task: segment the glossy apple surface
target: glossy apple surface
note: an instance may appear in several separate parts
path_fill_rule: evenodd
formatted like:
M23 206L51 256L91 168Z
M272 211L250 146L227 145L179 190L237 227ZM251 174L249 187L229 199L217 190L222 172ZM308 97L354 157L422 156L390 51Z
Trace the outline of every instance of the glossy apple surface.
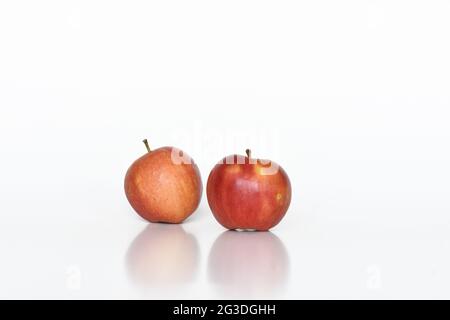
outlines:
M202 192L202 184L200 174L197 166L187 154L178 149L171 147L164 147L152 151L148 148L149 152L137 160L131 165L126 174L124 186L127 199L136 212L145 219L151 222L180 223L183 221L195 211L199 204Z
M233 155L225 158L214 167L209 176L207 184L207 196L209 205L218 222L228 229L252 229L260 231L266 231L278 224L284 216L290 204L291 198L291 186L290 181L286 173L279 165L272 161L252 159L249 152L247 156Z

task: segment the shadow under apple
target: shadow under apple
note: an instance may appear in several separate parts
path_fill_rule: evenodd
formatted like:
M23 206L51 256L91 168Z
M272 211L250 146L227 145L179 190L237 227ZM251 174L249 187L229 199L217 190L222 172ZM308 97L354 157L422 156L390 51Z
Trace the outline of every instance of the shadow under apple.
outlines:
M270 298L278 294L284 287L289 277L289 256L287 251L281 240L275 234L268 232L226 231L219 236L214 243L211 249L208 260L208 272L210 281L215 284L220 294L235 298Z
M186 232L181 225L175 224L157 224L151 223L137 236L131 244L127 252L126 257L127 271L130 279L135 284L145 288L158 287L171 287L189 283L194 280L198 270L200 254L199 253L199 247L196 239L193 235Z

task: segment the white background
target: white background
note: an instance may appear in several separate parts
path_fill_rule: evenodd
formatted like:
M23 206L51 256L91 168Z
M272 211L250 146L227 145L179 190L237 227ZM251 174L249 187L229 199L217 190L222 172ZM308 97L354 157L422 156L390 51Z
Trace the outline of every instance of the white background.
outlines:
M450 150L450 1L12 1L0 1L0 298L419 298L450 298ZM129 165L146 151L141 139L148 138L153 148L171 144L188 152L200 166L204 183L213 165L224 156L252 148L253 155L278 161L289 174L293 188L293 202L284 220L269 233L227 233L212 217L204 195L199 211L181 226L150 225L133 213L123 193L123 177Z

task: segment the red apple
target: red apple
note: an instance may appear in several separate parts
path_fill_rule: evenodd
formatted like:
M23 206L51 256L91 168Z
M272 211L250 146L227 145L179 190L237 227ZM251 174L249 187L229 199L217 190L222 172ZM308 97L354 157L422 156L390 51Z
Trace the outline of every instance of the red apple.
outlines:
M266 231L278 224L285 214L291 201L291 186L290 181L286 173L279 165L272 161L267 160L251 159L250 150L246 150L248 156L233 155L226 157L215 166L209 176L207 184L207 196L209 205L218 222L228 229L252 229L260 231Z
M144 140L148 153L138 159L131 165L126 174L124 186L126 195L129 202L136 212L145 219L151 222L180 223L183 221L195 211L199 204L202 192L202 184L200 174L197 166L189 156L181 150L171 147L164 147L151 151L146 140Z

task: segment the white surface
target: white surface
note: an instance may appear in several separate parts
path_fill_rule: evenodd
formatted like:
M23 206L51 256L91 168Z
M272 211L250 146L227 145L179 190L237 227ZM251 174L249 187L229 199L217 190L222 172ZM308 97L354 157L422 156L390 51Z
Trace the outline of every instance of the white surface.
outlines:
M450 2L438 1L239 1L1 1L0 6L0 195L0 298L431 298L450 298L450 151L449 147L450 129ZM250 146L254 155L278 161L290 175L293 188L293 200L286 218L269 234L227 234L211 215L204 196L199 211L182 226L149 225L135 215L123 195L123 177L130 163L146 151L141 141L146 136L154 148L169 144L186 150L200 165L204 182L214 164L225 155L242 152Z

